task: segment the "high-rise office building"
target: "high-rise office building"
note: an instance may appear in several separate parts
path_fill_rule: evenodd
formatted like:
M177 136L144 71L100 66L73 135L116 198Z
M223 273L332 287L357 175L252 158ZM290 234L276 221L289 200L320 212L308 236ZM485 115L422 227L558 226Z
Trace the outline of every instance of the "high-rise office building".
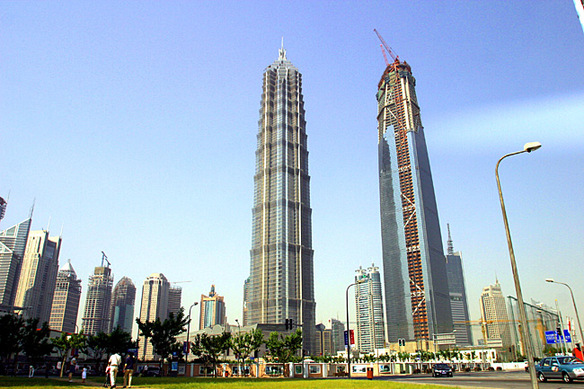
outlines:
M118 327L122 330L131 334L134 321L134 310L136 294L136 287L130 278L126 277L122 277L113 289L112 300L110 311L111 315L111 321L110 328L112 331Z
M472 345L472 331L470 326L470 322L463 268L462 263L462 256L460 252L454 252L449 225L447 225L448 229L448 236L447 247L446 264L448 279L450 302L456 346L468 346Z
M368 353L385 347L385 328L383 309L383 302L381 280L379 269L373 264L367 269L359 268L356 272L355 281L359 281L355 287L355 296L357 323L356 333L357 333L358 348L361 352Z
M387 66L378 85L377 97L378 105L378 141L382 250L387 330L390 343L401 339L432 339L435 334L453 332L445 261L429 159L415 89L415 80L408 64L397 59Z
M28 237L32 220L29 218L1 232L0 233L0 311L9 312L14 312L15 308L20 312L22 307L14 307L14 302L16 297L17 287L20 276L21 265L25 252Z
M316 344L315 355L327 355L336 354L333 350L332 331L331 329L327 329L324 324L320 323L316 325Z
M248 299L245 304L244 326L258 323L273 324L284 324L286 319L291 319L295 324L302 325L303 335L303 349L309 353L314 350L315 328L315 311L311 217L306 127L301 75L297 68L287 59L286 52L282 46L277 60L266 68L263 77L263 89L257 138L256 167L254 179L254 197L250 278L247 287Z
M168 314L172 313L176 316L181 308L182 294L182 288L178 286L171 284L169 289L168 308Z
M168 308L170 284L165 276L161 273L153 273L143 283L140 313L140 321L143 323L147 321L154 321L158 318L163 322L168 316ZM139 354L143 360L151 360L154 356L152 346L149 338L147 343L145 337L140 337L139 342L140 347Z
M483 331L486 338L487 345L494 347L502 347L506 348L512 345L511 333L509 323L509 319L506 307L505 298L503 294L498 279L496 283L483 288L480 299L480 303Z
M81 280L77 278L76 273L73 268L69 259L68 261L59 271L57 275L55 289L51 306L51 311L49 323L49 327L53 330L61 331L71 333L75 332L80 301L81 293Z
M215 285L212 285L208 296L201 295L200 310L200 322L199 329L211 327L217 324L225 324L225 306L224 297L216 294L215 289Z
M19 280L14 305L24 307L23 318L39 318L39 325L49 321L58 268L58 261L61 244L61 236L56 236L50 237L48 231L43 230L41 231L30 231L28 238L25 253L22 261Z
M89 277L84 313L82 320L82 327L85 334L90 335L95 335L101 332L110 333L110 308L112 295L113 279L109 262L105 267L102 259L102 265L94 268L94 274Z
M343 322L334 318L329 319L331 323L332 341L332 349L334 354L338 351L344 351L345 349L344 336L345 326Z

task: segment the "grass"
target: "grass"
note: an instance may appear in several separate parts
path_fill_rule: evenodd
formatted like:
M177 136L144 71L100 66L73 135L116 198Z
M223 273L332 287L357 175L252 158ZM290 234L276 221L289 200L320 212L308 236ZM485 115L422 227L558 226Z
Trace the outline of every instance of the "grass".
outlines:
M290 389L294 388L311 389L348 389L357 388L369 389L378 388L401 389L430 389L448 388L444 386L432 385L409 384L401 382L395 382L376 380L357 379L353 380L343 379L284 379L280 378L270 379L241 378L190 378L178 377L146 378L138 377L133 380L133 388L142 389L156 389L160 388L177 389L205 389L226 388L230 389L247 388L274 389L278 388ZM0 387L39 388L71 389L84 388L100 388L104 381L103 377L91 377L86 384L82 384L78 378L71 383L66 380L39 378L15 377L0 377ZM122 382L120 377L117 382L117 387L121 389Z

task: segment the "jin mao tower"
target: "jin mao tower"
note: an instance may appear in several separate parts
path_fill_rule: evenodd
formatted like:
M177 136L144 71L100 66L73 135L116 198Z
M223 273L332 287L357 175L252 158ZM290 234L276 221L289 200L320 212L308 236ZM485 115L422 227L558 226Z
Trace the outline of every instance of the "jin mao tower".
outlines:
M282 46L277 60L267 67L263 75L263 90L261 102L254 182L254 196L250 276L246 286L247 299L244 306L244 325L260 323L273 324L284 324L286 319L291 319L295 325L301 325L303 332L303 349L309 352L314 351L315 331L315 311L311 217L306 126L302 87L302 77L299 71L286 57L286 52Z
M425 137L415 90L415 82L410 65L396 57L393 63L388 64L379 82L377 94L378 110L378 144L382 249L388 340L395 343L399 338L412 339L432 339L434 334L453 332L446 268L437 209Z

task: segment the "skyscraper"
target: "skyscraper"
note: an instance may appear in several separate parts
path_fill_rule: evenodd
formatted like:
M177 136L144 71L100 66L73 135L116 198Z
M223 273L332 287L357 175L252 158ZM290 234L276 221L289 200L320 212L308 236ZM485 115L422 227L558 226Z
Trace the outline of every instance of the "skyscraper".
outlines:
M496 283L483 288L480 299L480 305L483 329L483 334L485 335L487 344L496 347L502 347L506 348L512 344L511 333L509 323L509 318L507 312L505 298L502 293L501 287L497 279Z
M29 218L1 232L0 233L0 311L14 312L14 302L16 297L17 287L20 276L21 265L25 252L28 237L32 220Z
M217 324L225 324L225 306L224 297L216 294L215 289L215 285L212 285L208 296L201 295L200 310L200 323L199 327L201 330L205 328L211 327Z
M176 316L181 308L182 294L182 288L179 286L171 285L169 289L168 308L168 314L172 313Z
M170 284L165 276L161 273L153 273L143 283L140 313L140 321L143 323L147 321L155 321L158 317L162 322L168 317L168 308ZM143 360L152 359L154 356L152 346L149 339L146 343L145 337L140 337L139 342L140 349L139 354Z
M125 332L131 333L134 321L134 309L136 293L136 288L131 279L127 277L122 277L113 290L111 308L110 307L111 317L111 321L110 328L112 331L118 327Z
M356 272L355 280L367 279L358 283L355 288L355 295L357 322L357 331L358 347L361 352L368 353L381 348L385 347L385 337L382 290L379 268L373 265L367 269L359 268Z
M455 338L457 346L468 346L472 345L472 333L469 321L469 314L464 276L462 262L462 256L460 252L454 252L453 244L451 238L449 224L448 227L448 237L446 262L452 318Z
M21 267L15 301L16 306L26 307L23 312L23 317L28 318L39 318L39 325L49 321L58 268L58 261L61 243L61 236L50 237L48 231L43 230L41 231L33 231L29 233L27 244Z
M305 115L302 91L302 75L286 57L286 52L282 46L277 60L266 68L263 77L263 89L257 138L256 167L254 179L254 197L250 277L246 292L248 296L245 306L244 326L258 323L273 324L284 324L286 319L292 319L294 324L302 325L303 335L303 349L309 352L314 351L315 327L315 310L310 196L309 189L308 157Z
M100 267L95 267L93 275L89 277L88 287L85 306L84 315L82 319L82 327L85 334L94 335L100 332L110 333L110 307L112 295L113 279L109 262L104 267L103 259Z
M335 354L337 351L341 351L345 350L344 337L345 326L343 322L334 318L330 319L331 324L332 350Z
M387 66L378 85L377 97L378 105L378 140L382 250L388 341L395 342L398 338L413 339L432 339L433 334L453 332L445 262L429 159L415 89L415 80L407 63L397 59Z
M7 205L7 203L5 199L1 197L0 198L0 221L4 218Z
M68 261L59 271L57 275L54 295L51 307L51 313L49 323L49 327L53 330L61 331L71 333L75 332L75 327L77 320L81 294L81 280L77 278L76 273L73 268L69 259Z

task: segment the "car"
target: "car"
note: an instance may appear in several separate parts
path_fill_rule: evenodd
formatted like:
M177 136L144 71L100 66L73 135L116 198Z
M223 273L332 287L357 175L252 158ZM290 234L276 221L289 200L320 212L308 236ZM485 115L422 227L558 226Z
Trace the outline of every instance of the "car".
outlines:
M148 367L148 369L144 370L142 370L142 376L149 377L160 377L161 375L161 371L159 367Z
M432 374L434 377L443 376L447 376L452 377L453 375L453 371L450 365L449 365L445 363L438 363L433 365L432 370Z
M576 357L570 356L555 356L551 357L547 357L541 360L540 363L535 365L536 375L540 382L545 382L549 379L560 379L567 383L571 382L574 380L580 380L584 379L584 362Z

